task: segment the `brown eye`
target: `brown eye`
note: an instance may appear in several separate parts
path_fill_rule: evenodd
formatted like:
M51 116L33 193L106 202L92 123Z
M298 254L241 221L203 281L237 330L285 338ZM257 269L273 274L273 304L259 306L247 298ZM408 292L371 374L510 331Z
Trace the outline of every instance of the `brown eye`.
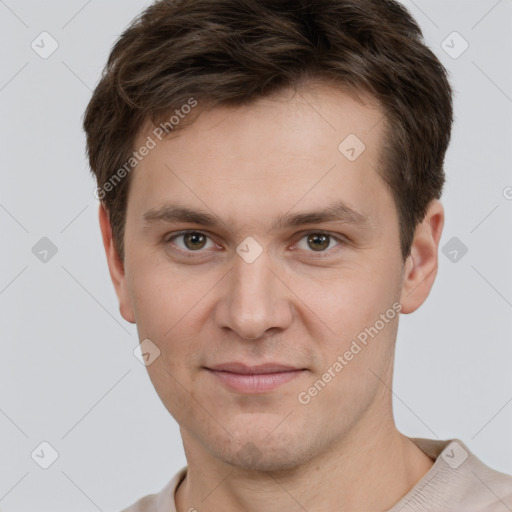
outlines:
M171 249L190 256L193 253L203 254L209 252L205 249L213 248L216 245L207 234L196 231L185 231L174 235L166 239L165 244Z
M318 233L313 233L308 235L307 241L310 247L315 251L322 251L326 249L330 244L330 236L326 234Z
M318 231L320 232L310 232L305 234L296 245L297 248L307 253L311 256L312 253L317 253L317 257L324 257L333 256L346 244L342 237L339 237L326 232Z
M207 240L206 236L200 233L194 232L190 232L192 233L187 233L183 235L184 244L187 248L191 250L202 249L205 245Z

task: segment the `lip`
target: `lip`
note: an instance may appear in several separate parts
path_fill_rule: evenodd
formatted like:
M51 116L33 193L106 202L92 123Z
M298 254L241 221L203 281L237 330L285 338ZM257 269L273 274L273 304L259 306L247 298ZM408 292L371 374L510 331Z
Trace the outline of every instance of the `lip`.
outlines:
M249 365L239 362L230 362L209 367L208 369L216 371L224 371L239 374L263 374L276 373L299 370L303 368L296 367L277 363L269 363L257 365Z
M246 393L262 393L271 391L303 374L306 370L304 369L276 363L270 363L259 365L249 366L242 363L234 362L212 366L205 369L223 384L230 389L237 392Z

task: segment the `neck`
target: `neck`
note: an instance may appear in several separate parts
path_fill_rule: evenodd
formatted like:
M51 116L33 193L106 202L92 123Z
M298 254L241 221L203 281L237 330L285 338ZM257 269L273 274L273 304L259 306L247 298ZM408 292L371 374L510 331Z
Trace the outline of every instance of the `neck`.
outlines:
M390 414L387 421L361 421L356 428L342 440L330 446L328 451L317 455L305 464L287 471L254 471L227 464L196 447L186 432L182 432L188 463L187 476L177 490L175 498L178 512L186 512L204 508L212 512L232 512L243 510L248 512L294 510L306 510L313 512L328 510L337 510L341 512L368 511L385 511L393 507L432 467L434 461L424 453L411 441L397 430Z

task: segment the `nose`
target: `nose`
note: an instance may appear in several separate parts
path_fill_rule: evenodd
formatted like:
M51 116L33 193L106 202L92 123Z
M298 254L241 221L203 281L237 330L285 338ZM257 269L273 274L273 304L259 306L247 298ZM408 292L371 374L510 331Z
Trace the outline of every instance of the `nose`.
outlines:
M276 271L272 267L265 251L254 261L249 263L237 255L235 256L232 270L224 281L221 298L217 302L215 312L215 320L219 328L229 329L235 332L242 338L249 340L255 340L261 337L267 330L276 330L280 332L290 326L293 318L293 305L292 298L293 294Z

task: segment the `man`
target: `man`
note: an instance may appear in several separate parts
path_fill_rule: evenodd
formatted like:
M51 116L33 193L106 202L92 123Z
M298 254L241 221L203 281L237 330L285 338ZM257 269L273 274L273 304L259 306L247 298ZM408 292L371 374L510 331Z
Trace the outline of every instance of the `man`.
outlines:
M119 37L85 115L88 154L98 185L100 224L110 272L125 320L136 324L151 381L168 411L179 424L188 464L156 495L149 495L127 508L126 512L245 511L500 511L512 509L512 478L487 467L458 439L439 441L406 437L397 430L393 420L391 385L399 314L413 313L425 301L435 280L444 213L440 198L444 180L443 161L450 137L452 118L451 90L443 66L423 43L420 29L404 8L390 0L307 0L301 1L180 0L156 2Z

